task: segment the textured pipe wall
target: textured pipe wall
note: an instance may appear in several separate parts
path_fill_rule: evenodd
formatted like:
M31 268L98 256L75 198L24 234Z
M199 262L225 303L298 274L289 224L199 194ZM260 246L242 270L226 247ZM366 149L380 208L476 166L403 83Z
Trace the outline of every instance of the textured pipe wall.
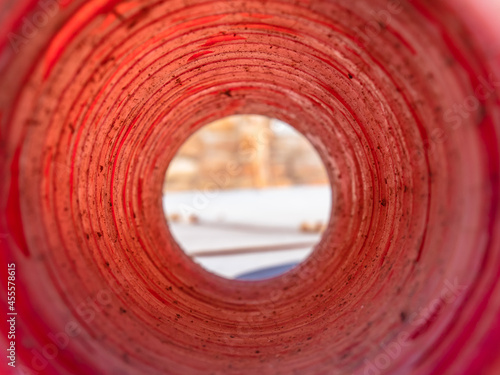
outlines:
M23 374L499 374L500 294L499 146L500 38L497 26L482 21L479 4L464 0L460 9L442 1L253 0L61 1L1 0L0 21L1 253L2 306L6 312L7 263L16 262L17 366L13 371L2 358L2 372ZM161 189L168 163L184 140L204 124L232 114L262 114L294 124L316 146L328 168L334 196L331 223L311 258L299 267L273 280L253 283L235 282L212 276L190 261L172 240L161 207ZM1 341L7 348L7 325L3 324Z

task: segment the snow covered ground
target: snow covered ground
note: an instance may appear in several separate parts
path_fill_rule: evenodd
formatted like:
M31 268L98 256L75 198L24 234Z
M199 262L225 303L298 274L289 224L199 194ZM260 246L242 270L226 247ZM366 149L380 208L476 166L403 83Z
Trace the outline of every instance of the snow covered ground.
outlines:
M192 255L194 260L210 271L226 278L235 278L243 274L265 268L300 262L310 255L314 246L321 238L321 233L307 233L300 229L306 224L312 227L319 223L327 224L330 216L331 204L331 192L329 186L297 187L277 188L258 190L241 190L204 192L168 192L164 197L163 203L165 211L170 218L169 223L173 235L187 254Z

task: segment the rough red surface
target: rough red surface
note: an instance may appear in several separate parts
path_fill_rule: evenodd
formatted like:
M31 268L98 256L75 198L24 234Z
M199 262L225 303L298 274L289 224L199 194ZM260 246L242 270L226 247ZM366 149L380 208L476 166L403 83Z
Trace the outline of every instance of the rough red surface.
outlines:
M1 373L34 374L500 374L500 220L499 216L500 48L498 28L484 21L480 3L462 0L455 10L444 1L389 2L376 0L219 1L66 1L0 0L0 132L2 152L0 198L2 313L6 311L7 263L16 263L16 373L1 359ZM170 236L161 205L161 189L167 165L184 139L205 124L230 114L260 114L282 119L302 131L318 149L328 167L334 196L331 222L322 242L303 265L276 279L250 283L229 281L207 273L185 256ZM1 341L7 348L7 325L3 322Z

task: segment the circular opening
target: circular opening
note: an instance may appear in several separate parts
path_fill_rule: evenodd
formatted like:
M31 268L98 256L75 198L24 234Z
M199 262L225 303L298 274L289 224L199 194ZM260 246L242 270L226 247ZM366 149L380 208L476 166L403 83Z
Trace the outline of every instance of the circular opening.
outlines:
M235 115L210 123L192 135L180 148L168 167L164 185L163 208L173 237L188 256L208 271L225 278L244 280L259 280L275 277L286 272L306 259L320 240L330 218L332 193L326 169L319 155L309 141L291 126L278 120L258 115Z

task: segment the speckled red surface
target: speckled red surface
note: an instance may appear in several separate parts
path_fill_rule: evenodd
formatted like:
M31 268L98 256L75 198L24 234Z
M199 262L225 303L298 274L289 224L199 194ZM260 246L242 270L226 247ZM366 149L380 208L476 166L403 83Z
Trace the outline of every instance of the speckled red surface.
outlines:
M478 2L464 1L453 8L443 1L250 1L56 1L2 0L0 4L0 107L1 167L0 203L2 312L6 311L7 263L16 263L16 371L9 368L3 354L0 365L1 374L259 374L500 374L500 220L499 216L500 34L479 15ZM243 113L260 114L282 119L302 131L317 148L328 167L334 196L331 221L323 240L305 264L274 280L251 283L229 281L206 273L185 256L170 236L161 206L161 188L167 165L184 139L206 123L228 115ZM7 347L7 325L2 323L1 345Z

